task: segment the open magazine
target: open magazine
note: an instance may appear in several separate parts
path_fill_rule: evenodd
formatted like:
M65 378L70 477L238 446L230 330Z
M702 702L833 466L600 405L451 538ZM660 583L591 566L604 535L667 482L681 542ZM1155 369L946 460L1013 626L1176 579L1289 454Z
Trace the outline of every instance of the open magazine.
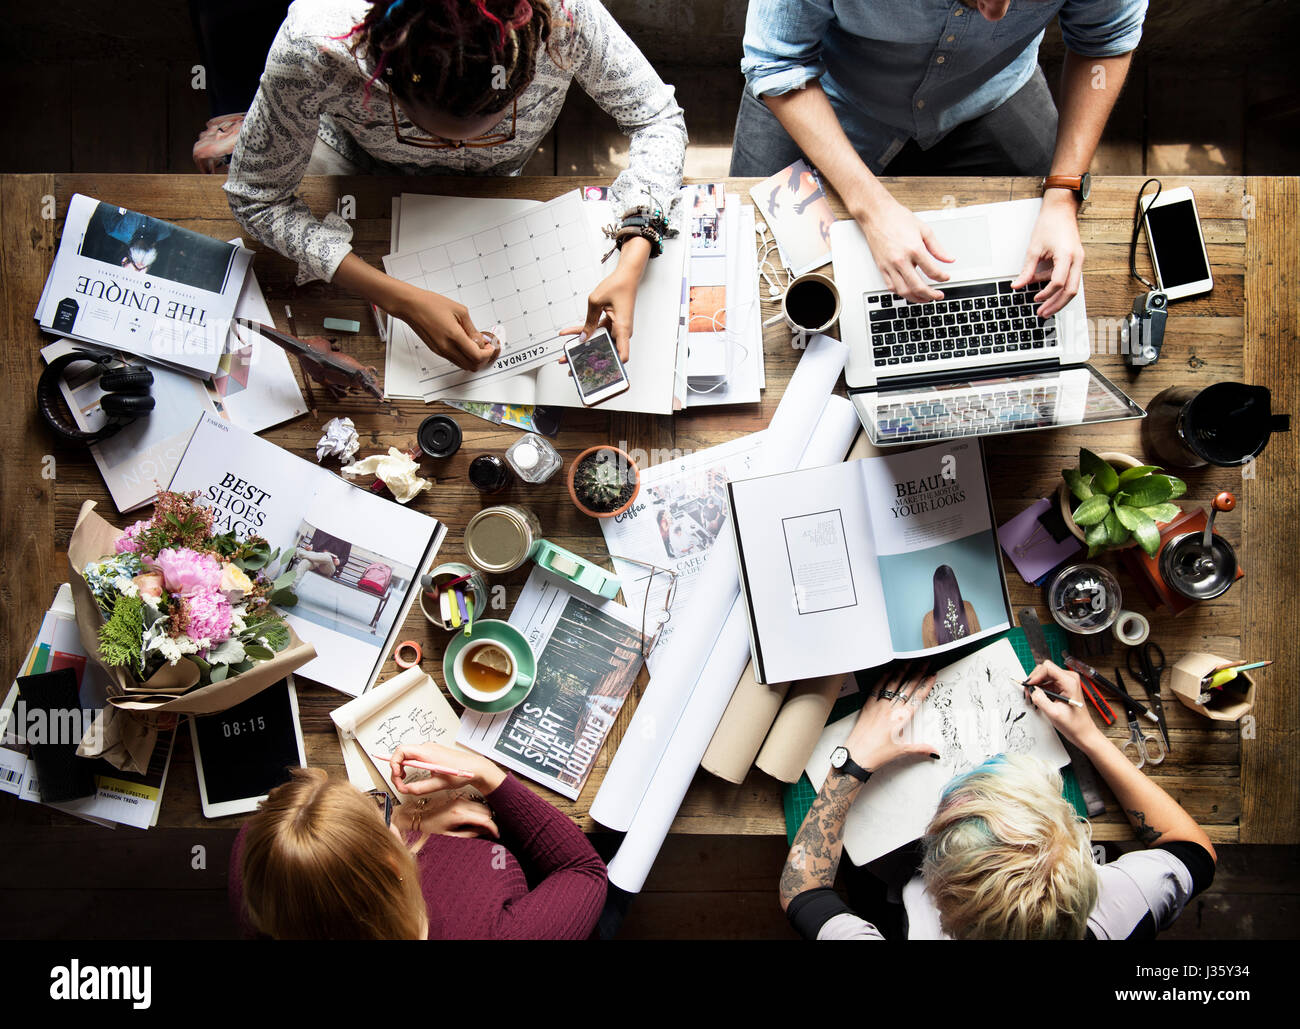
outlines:
M295 673L356 697L374 682L415 597L419 575L438 550L447 529L437 520L355 487L335 474L207 413L201 416L168 488L176 492L198 490L200 502L214 510L214 533L233 531L241 538L258 534L281 551L280 564L271 574L295 571L297 604L281 612L301 637L313 643L318 655Z
M878 666L896 658L940 652L1004 630L1011 625L979 441L961 441L842 464L729 483L728 497L748 614L756 680L777 683Z
M232 317L252 256L250 251L146 215L75 193L70 201L59 247L35 314L43 330L144 357L206 379L218 371Z

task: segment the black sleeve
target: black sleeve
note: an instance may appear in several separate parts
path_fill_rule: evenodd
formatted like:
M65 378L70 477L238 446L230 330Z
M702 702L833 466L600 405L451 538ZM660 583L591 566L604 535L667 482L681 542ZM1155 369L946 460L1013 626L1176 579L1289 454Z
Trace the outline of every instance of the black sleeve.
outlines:
M1205 848L1194 842L1181 840L1164 843L1152 848L1166 851L1179 860L1188 870L1192 878L1192 890L1189 900L1200 894L1212 884L1215 873L1215 860Z
M805 939L816 940L821 929L831 918L844 913L853 914L852 910L833 888L821 887L804 891L794 897L787 907L787 917L792 925Z

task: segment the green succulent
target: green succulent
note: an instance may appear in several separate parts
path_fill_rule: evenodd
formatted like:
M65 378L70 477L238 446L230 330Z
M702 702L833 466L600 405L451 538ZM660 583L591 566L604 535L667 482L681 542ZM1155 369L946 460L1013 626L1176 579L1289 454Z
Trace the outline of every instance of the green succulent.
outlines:
M622 499L629 479L617 455L611 451L601 451L580 463L574 474L574 490L587 506L594 510L609 511L618 506Z
M1064 469L1062 474L1067 487L1079 503L1071 513L1075 523L1083 529L1089 558L1108 548L1121 546L1135 539L1145 553L1154 558L1160 547L1160 535L1157 524L1171 522L1180 512L1180 508L1171 501L1185 494L1187 486L1181 479L1161 473L1161 467L1144 465L1119 471L1092 451L1081 448L1078 469Z

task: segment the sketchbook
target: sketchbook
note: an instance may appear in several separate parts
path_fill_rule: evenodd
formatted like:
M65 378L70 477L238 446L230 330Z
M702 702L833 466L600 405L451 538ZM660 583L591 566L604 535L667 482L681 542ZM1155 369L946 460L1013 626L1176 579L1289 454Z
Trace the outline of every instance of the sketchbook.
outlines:
M1023 696L1023 668L1010 642L1001 639L938 671L933 689L904 731L904 743L925 743L936 747L940 759L900 759L875 772L856 797L844 823L844 848L855 865L866 864L922 836L936 809L944 786L954 777L967 772L997 754L1030 755L1057 769L1069 763L1069 757L1050 721ZM856 712L828 726L822 734L805 769L814 787L820 790L830 770L830 753L846 741L858 717Z
M892 660L944 651L1002 631L1010 626L1010 606L1004 587L980 442L961 441L825 467L729 483L727 493L749 624L756 681L778 683L878 666Z
M199 501L214 511L213 533L235 532L240 538L258 534L281 552L272 576L295 572L296 605L281 612L299 635L314 644L318 656L294 673L356 697L373 683L418 592L418 571L428 566L447 531L439 521L348 483L334 473L207 413L199 419L169 487L173 491L199 491Z

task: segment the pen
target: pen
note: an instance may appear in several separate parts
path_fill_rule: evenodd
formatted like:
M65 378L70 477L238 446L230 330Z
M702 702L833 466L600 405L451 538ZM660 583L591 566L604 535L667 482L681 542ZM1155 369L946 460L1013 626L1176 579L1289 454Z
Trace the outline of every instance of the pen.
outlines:
M1063 694L1049 690L1040 685L1031 683L1027 680L1019 684L1024 687L1039 690L1050 699L1055 702L1065 702L1076 707L1082 708L1085 706L1080 702L1068 697Z
M462 769L457 769L412 759L403 759L399 763L403 765L424 769L437 774L468 778L473 778L473 773ZM370 756L375 760L391 764L395 759L391 756L387 756L371 753Z
M1209 689L1217 689L1236 678L1239 673L1245 671L1270 665L1272 660L1234 664L1214 671L1201 678L1202 686Z
M1094 684L1109 693L1124 706L1126 712L1130 718L1144 717L1159 725L1158 717L1105 677L1090 665L1066 653L1063 657L1066 667L1080 675L1085 676Z

